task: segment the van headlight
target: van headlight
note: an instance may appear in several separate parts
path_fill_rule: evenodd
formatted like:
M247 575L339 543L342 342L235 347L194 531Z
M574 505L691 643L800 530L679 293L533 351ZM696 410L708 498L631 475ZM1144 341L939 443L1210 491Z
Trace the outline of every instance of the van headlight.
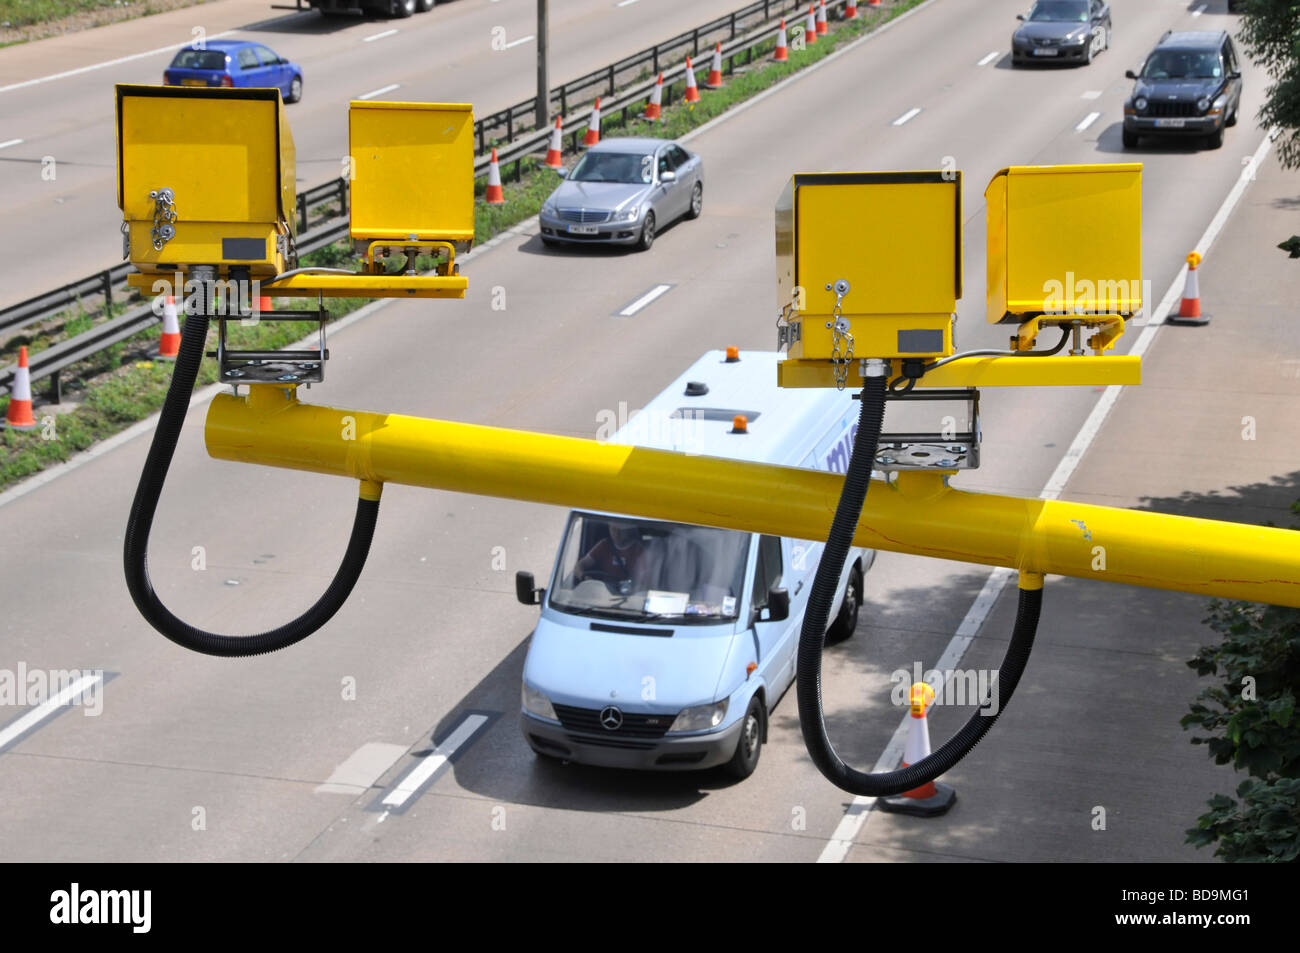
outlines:
M521 702L523 709L531 714L554 721L559 721L551 702L543 693L529 686L526 682L521 682Z
M1139 97L1134 100L1134 107L1139 112L1144 112L1148 105L1147 98Z
M1207 97L1199 100L1197 104L1198 110L1205 113L1209 108L1211 104L1211 100Z
M726 713L729 701L725 699L721 702L684 709L680 712L669 729L669 732L678 732L708 730L720 725Z

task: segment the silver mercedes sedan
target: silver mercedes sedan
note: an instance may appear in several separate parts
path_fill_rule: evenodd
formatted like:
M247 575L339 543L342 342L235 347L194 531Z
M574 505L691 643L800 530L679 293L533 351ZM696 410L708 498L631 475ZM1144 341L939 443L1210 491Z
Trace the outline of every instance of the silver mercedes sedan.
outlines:
M632 137L607 139L589 148L540 210L541 240L550 247L563 243L600 242L633 245L642 250L650 249L658 230L680 217L695 219L701 214L703 195L703 171L701 159L671 140Z

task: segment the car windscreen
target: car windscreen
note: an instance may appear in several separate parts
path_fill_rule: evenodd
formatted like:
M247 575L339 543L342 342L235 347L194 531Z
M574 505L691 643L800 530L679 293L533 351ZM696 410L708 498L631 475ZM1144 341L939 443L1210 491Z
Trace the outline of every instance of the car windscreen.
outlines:
M676 624L734 622L739 611L750 535L742 532L627 517L574 513L570 520L549 599L552 608L570 613L645 623L669 620Z
M1223 76L1222 66L1216 53L1203 51L1158 50L1150 56L1141 74L1144 79L1156 80L1167 79L1213 79Z
M1028 17L1030 21L1055 21L1088 22L1089 18L1089 7L1088 0L1039 0L1032 9Z
M654 180L654 156L649 154L610 152L587 152L574 168L569 177L574 181L638 184L649 184Z
M171 64L171 68L184 69L215 70L224 70L226 65L226 56L224 52L215 50L206 50L184 49L177 53Z

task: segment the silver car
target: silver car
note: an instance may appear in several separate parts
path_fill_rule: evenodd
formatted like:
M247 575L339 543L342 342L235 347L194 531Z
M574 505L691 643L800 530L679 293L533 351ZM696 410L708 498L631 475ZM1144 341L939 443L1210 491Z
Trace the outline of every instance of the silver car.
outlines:
M658 230L680 217L697 218L702 211L703 187L702 160L675 142L660 138L610 138L590 147L539 211L542 242L551 247L564 242L602 242L633 245L644 251L651 248Z

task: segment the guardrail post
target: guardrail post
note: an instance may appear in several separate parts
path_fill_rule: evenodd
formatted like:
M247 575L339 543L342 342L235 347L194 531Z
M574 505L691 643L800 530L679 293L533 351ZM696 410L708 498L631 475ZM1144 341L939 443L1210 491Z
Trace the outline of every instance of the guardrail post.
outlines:
M298 194L297 198L299 225L299 231L303 232L307 231L308 216L306 198L305 194Z
M340 211L341 215L347 215L349 211L348 207L350 194L349 192L348 181L345 177L341 177L337 180L339 197Z
M514 137L513 120L513 106L507 112L507 142L512 141Z
M730 15L730 39L734 40L736 36L736 15L734 11Z
M609 96L613 97L616 91L615 84L615 71L614 64L610 63L608 70Z
M101 273L104 302L105 314L111 317L111 309L113 302L113 283L111 273L108 269Z
M660 71L659 60L659 48L657 44L652 48L653 60L652 75L657 76Z
M47 396L51 403L58 404L62 403L61 376L61 372L56 370L50 375Z

